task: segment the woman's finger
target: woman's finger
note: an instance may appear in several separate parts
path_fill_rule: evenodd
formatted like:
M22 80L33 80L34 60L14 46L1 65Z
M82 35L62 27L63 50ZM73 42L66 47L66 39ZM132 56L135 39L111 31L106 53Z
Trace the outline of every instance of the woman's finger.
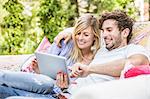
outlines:
M63 86L64 80L64 76L62 71L60 74L60 84L62 89L64 85Z
M69 81L68 76L67 74L64 74L64 88L68 88L68 79Z
M56 84L59 88L60 86L60 72L58 72L56 78Z

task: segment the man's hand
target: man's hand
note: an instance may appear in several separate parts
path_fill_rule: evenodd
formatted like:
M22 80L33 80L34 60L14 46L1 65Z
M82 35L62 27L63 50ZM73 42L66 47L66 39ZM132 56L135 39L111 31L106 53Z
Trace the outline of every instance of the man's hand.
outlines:
M64 89L64 88L68 88L69 84L68 82L68 78L67 74L66 74L62 72L58 72L56 78L56 84L59 88Z
M89 69L87 65L84 65L80 63L77 63L72 66L72 71L70 75L71 78L73 78L76 77L74 78L81 77L85 77L89 75L89 73L88 69Z
M31 65L32 69L37 73L40 74L39 67L38 69L38 64L36 59L34 59L33 61L32 59Z
M60 41L63 39L64 39L64 43L66 43L71 39L72 35L72 30L64 30L58 34L54 39L54 42L58 45L56 46L61 47Z

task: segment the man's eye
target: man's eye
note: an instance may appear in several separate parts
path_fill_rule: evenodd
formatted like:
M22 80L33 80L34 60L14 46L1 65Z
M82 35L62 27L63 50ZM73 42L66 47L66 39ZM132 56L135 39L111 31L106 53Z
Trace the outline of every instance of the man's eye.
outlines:
M108 30L106 31L111 32L113 30Z

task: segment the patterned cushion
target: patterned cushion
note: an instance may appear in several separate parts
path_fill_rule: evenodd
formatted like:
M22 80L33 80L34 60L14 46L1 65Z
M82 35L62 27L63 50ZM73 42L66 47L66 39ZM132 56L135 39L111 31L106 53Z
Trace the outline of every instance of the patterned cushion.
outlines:
M47 37L44 37L36 50L36 51L43 52L47 52L49 48L51 45Z
M130 41L130 43L132 43L139 44L143 46L149 50L150 50L150 22L138 22L134 25L133 30L133 36Z
M33 61L35 59L35 55L33 54L19 67L21 67L21 71L26 72L34 72L31 66L32 59ZM36 50L37 51L46 53L51 45L47 38L48 37L44 37Z

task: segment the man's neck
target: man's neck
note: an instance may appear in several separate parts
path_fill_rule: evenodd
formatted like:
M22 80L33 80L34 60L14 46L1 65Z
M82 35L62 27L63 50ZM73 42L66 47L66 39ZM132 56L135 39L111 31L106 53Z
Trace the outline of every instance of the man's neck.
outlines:
M117 48L122 48L123 47L128 45L126 44L128 43L125 42L121 43L121 45Z
M116 47L108 49L110 51L116 49L121 48L128 45L127 42L123 42L117 47Z

